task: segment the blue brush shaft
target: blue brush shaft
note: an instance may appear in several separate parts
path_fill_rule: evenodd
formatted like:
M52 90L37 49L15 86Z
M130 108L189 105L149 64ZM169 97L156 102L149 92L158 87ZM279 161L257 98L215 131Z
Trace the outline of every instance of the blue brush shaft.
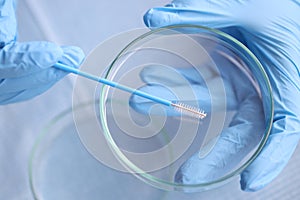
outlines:
M57 63L53 66L56 68L60 69L64 71L73 73L81 76L104 84L121 90L124 91L140 96L153 101L167 106L171 106L172 104L172 102L168 100L160 98L144 92L126 86L103 78L100 78L91 74L81 71L78 69L59 63Z

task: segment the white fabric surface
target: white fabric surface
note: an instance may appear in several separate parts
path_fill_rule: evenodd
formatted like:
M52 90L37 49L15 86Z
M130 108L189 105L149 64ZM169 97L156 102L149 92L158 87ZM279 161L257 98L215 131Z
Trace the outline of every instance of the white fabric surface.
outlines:
M49 40L61 44L76 45L80 47L87 53L93 49L100 42L115 34L135 28L144 26L142 19L143 13L148 9L154 6L161 6L169 2L165 0L161 1L157 0L148 1L144 0L130 0L126 1L114 0L88 0L84 1L80 0L20 0L18 7L19 41L40 40ZM28 161L31 149L38 133L47 122L57 114L71 105L72 83L72 78L69 76L57 84L46 93L30 101L0 107L0 200L12 200L33 199L29 186L28 175ZM300 167L300 148L298 148L287 166L278 178L264 189L255 193L245 193L240 190L237 180L217 190L191 195L175 192L170 192L167 199L262 199L266 200L271 199L297 199L300 193L300 174L297 169ZM152 188L149 185L149 190L157 190ZM111 192L118 186L113 186ZM136 199L144 199L140 197Z

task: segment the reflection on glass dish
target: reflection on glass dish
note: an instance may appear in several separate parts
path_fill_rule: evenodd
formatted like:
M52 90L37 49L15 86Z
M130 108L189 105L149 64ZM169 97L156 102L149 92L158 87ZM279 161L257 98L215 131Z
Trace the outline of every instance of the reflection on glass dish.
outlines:
M202 120L197 120L181 115L166 107L157 104L133 94L126 94L108 87L99 87L99 110L101 126L111 149L127 171L150 184L165 190L201 191L214 188L228 181L237 175L253 161L262 148L268 136L273 115L273 109L272 104L264 104L264 102L272 102L270 83L261 65L254 55L244 46L233 38L219 31L199 26L179 25L158 29L145 33L127 45L118 55L112 63L106 73L105 78L160 97L176 102L181 102L205 110L208 115ZM196 172L197 176L186 178L188 172ZM226 153L226 148L237 150Z

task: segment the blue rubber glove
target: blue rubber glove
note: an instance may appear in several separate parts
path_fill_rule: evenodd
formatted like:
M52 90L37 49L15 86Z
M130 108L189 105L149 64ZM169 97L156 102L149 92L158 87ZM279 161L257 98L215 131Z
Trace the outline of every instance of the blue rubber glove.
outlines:
M145 85L138 89L156 96L176 102L178 101L187 105L194 105L204 110L209 117L215 116L225 111L229 113L236 113L231 120L229 125L221 131L212 132L212 130L206 133L206 140L202 141L198 151L185 162L176 173L175 178L176 183L193 184L205 183L217 180L236 168L243 159L249 155L260 141L265 131L265 123L263 106L261 103L261 99L250 79L240 70L243 66L237 67L237 62L232 62L236 56L227 49L215 43L213 46L214 50L210 49L209 55L216 65L215 65L208 59L201 60L201 67L205 68L205 73L200 74L195 68L178 66L146 65L140 73L140 75ZM135 95L132 95L130 99L130 106L140 113L159 115L164 114L161 109L152 109L156 103ZM168 116L176 116L181 115L181 113L169 107L162 107ZM218 124L222 124L221 118L218 118ZM185 188L185 192L194 191ZM232 74L238 74L233 79ZM213 113L210 112L213 106Z
M55 63L60 62L71 66L78 67L84 59L84 53L80 48L71 46L64 46L60 47L53 43L49 42L32 42L20 43L16 41L17 31L17 24L15 14L16 3L12 0L2 0L0 3L0 104L7 104L26 100L34 97L44 92L67 74L67 73L52 67Z
M263 65L271 82L274 98L274 119L270 136L264 148L260 154L248 168L244 170L241 176L241 188L246 191L256 191L261 189L273 180L282 170L286 165L294 151L298 143L300 135L300 84L299 80L300 52L300 0L288 0L284 1L280 0L271 1L267 0L253 0L249 1L231 0L226 1L212 0L174 0L171 4L161 8L154 8L149 10L144 17L145 24L149 27L154 28L174 24L196 24L220 29L236 38L243 43L256 55ZM176 180L181 182L190 181L198 177L203 171L197 170L197 162L201 163L200 159L196 157L191 157L177 173ZM224 146L222 150L228 153L235 151L233 147L239 147L239 142L228 146ZM211 169L208 168L200 170L208 171ZM216 159L211 162L218 162Z

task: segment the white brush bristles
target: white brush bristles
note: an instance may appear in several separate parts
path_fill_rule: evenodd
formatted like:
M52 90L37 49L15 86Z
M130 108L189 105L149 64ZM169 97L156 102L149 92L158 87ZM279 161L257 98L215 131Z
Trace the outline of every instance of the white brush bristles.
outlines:
M203 119L205 118L207 114L202 110L198 108L184 104L185 103L173 103L171 104L178 112L182 112L180 113L187 115L191 117L195 117L199 119Z

